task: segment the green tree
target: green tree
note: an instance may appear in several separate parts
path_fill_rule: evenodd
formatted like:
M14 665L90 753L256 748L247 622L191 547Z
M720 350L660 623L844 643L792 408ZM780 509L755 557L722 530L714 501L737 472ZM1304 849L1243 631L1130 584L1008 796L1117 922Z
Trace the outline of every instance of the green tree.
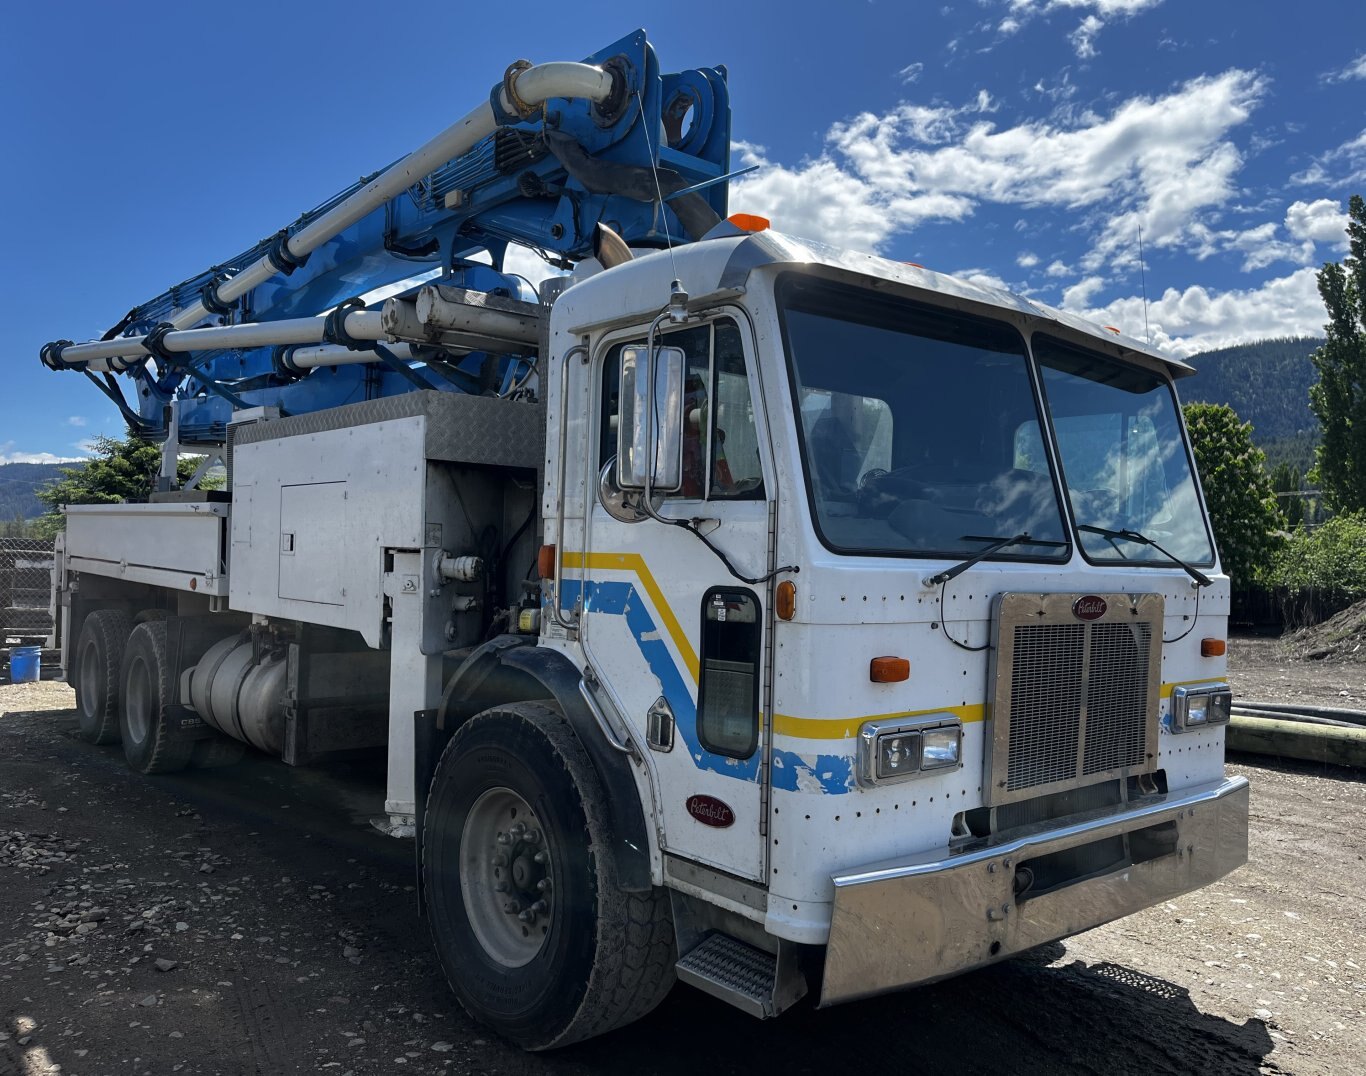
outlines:
M1241 423L1232 408L1224 405L1194 403L1185 406L1184 411L1223 566L1237 587L1245 587L1265 577L1280 542L1284 524L1265 465L1265 454L1253 444L1250 423Z
M131 436L122 439L100 436L95 439L93 456L79 464L62 468L62 476L37 491L37 496L47 507L47 512L36 520L34 529L38 537L50 538L65 527L59 506L75 504L110 504L148 501L161 468L161 448L158 444ZM182 483L192 476L201 457L182 457L178 462L178 478Z
M1310 390L1310 405L1324 431L1311 479L1318 483L1331 507L1341 512L1366 510L1366 204L1358 194L1349 200L1349 255L1340 263L1326 262L1318 274L1318 288L1329 316L1324 344L1311 356L1320 378Z
M1301 491L1301 483L1298 475L1288 462L1281 462L1272 469L1271 484L1276 494L1278 503L1289 527L1294 528L1304 521L1304 501L1299 495Z

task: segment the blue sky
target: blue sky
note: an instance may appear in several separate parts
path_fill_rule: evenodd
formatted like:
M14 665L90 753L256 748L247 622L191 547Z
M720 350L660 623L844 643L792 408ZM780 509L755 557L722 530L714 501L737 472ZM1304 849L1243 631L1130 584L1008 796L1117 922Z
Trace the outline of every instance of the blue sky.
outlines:
M79 457L90 435L123 432L114 410L80 375L43 370L36 353L47 339L97 337L134 304L254 242L351 181L412 149L475 105L513 59L579 59L643 24L668 70L724 63L730 70L737 162L764 166L734 185L731 208L769 215L777 228L1000 284L1142 336L1146 285L1148 334L1178 354L1276 335L1320 333L1323 320L1313 269L1342 255L1347 197L1366 188L1366 7L1357 0L1313 0L1265 7L1221 0L989 0L956 4L768 2L468 4L243 3L228 5L58 3L11 5L0 42L0 92L5 103L0 343L0 461Z

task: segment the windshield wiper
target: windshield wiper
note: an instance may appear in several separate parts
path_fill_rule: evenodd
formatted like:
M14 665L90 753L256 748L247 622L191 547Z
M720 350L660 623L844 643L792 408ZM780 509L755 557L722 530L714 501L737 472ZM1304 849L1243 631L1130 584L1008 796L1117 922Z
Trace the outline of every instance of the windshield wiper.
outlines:
M1077 530L1097 534L1107 539L1113 545L1115 539L1122 539L1138 544L1152 547L1164 556L1173 564L1177 565L1189 574L1200 587L1212 586L1212 581L1209 577L1167 550L1154 540L1139 532L1125 529L1111 529L1088 524L1077 524ZM1123 558L1123 554L1116 546L1116 550Z
M1027 544L1059 547L1066 546L1067 542L1035 539L1025 532L1014 536L1005 538L990 536L962 535L959 540L987 542L991 544L967 559L939 573L925 578L922 582L927 586L933 586L949 581L987 557L1009 546L1019 544Z

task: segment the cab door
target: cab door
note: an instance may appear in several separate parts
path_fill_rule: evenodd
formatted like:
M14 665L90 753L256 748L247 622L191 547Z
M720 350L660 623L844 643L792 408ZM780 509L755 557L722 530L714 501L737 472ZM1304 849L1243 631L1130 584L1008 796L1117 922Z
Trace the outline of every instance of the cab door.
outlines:
M666 852L758 880L764 876L762 701L766 696L767 583L745 583L691 530L627 511L613 495L610 473L618 452L621 361L627 348L644 355L644 330L604 338L595 352L593 373L597 387L598 469L608 495L592 499L584 552L566 559L566 568L580 568L583 581L582 640L599 679L628 723L652 770ZM769 571L768 453L759 436L747 324L733 315L660 332L657 345L682 350L683 429L681 470L676 489L655 498L656 512L667 520L690 520L742 575L757 580Z

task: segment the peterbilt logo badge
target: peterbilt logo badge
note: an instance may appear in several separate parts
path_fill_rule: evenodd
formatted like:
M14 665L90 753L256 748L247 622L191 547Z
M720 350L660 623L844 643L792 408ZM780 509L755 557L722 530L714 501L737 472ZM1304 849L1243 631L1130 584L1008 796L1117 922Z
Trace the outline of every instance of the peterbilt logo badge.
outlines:
M703 824L717 828L725 828L731 826L735 820L734 812L726 803L712 796L700 794L689 797L686 803L686 809L692 817Z
M1103 598L1093 595L1086 595L1076 599L1072 605L1072 613L1078 620L1089 621L1097 620L1105 615L1108 609L1107 603Z

